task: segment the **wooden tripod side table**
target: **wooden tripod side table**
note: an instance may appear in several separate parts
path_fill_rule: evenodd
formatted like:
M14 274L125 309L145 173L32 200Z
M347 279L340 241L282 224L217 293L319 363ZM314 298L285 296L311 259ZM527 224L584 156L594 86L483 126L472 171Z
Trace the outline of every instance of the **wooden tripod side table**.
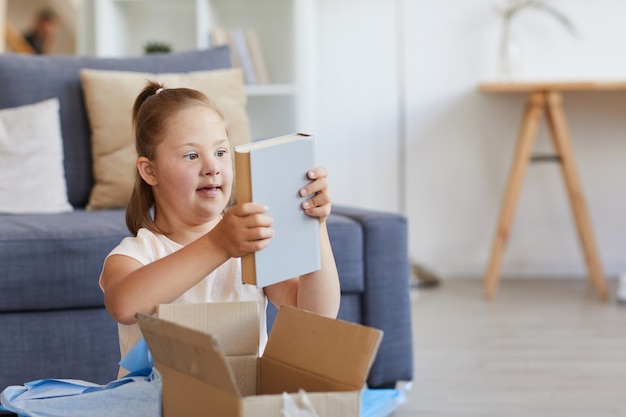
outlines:
M492 298L497 290L504 252L509 238L514 214L527 166L532 161L546 157L533 157L532 152L540 119L545 114L555 152L555 155L547 158L560 164L570 203L587 266L589 280L603 300L609 299L606 281L596 246L592 227L577 171L563 108L562 92L573 91L593 91L626 90L626 82L585 81L565 82L519 82L487 82L479 84L479 91L494 93L524 93L528 95L515 150L513 160L502 201L499 218L488 264L484 279L484 293L487 298Z

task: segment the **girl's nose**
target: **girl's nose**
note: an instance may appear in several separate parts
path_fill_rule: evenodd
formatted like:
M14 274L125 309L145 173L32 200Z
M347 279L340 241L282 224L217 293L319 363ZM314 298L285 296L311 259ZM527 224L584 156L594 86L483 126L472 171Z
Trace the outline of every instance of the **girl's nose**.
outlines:
M203 175L216 175L220 173L219 165L216 159L212 157L208 157L204 162L203 167L203 172L202 170Z

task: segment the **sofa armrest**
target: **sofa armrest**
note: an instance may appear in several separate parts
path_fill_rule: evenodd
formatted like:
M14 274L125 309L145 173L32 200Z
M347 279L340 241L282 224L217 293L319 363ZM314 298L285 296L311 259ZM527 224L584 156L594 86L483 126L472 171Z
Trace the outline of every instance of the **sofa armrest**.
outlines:
M408 225L406 217L396 214L334 205L333 212L352 219L361 224L364 236L365 290L363 297L363 324L382 330L384 334L377 358L372 367L367 384L372 387L393 387L398 380L409 381L413 379L413 362L410 293L410 268L408 250Z

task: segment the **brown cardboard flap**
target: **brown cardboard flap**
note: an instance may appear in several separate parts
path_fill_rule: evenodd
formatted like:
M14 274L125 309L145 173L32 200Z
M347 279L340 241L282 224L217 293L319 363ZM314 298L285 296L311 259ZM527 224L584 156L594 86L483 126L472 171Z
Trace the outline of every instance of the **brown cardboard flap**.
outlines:
M161 364L167 367L209 384L217 389L239 397L241 396L230 369L214 338L210 335L172 323L167 321L137 313L136 317L147 344L157 366Z
M258 356L260 334L259 313L259 302L245 302L198 303L194 304L164 304L158 306L157 316L161 319L176 323L213 336L218 342L220 348L226 356L240 356L251 355Z
M257 394L258 366L258 362L259 358L256 356L227 356L226 360L233 374L242 397Z
M162 396L162 417L204 417L209 415L224 416L240 416L241 399L231 393L222 391L212 386L190 376L161 364L157 364L157 368L161 374L163 383Z
M258 393L262 395L267 395L280 394L284 392L293 393L297 392L301 389L307 392L329 392L352 391L354 390L351 386L335 381L323 376L315 375L301 369L290 366L281 361L277 361L264 355L260 360L259 381Z
M281 306L269 337L264 356L293 368L297 368L309 374L324 377L340 385L348 386L355 390L360 390L364 384L382 338L382 331L353 323L328 318L293 307Z

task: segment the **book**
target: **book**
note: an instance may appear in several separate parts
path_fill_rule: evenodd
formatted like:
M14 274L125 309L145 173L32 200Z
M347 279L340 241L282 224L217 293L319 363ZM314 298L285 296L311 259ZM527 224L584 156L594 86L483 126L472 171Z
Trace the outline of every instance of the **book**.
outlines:
M211 29L210 36L210 43L212 47L223 46L228 46L229 48L231 60L231 64L233 68L241 68L241 63L240 63L238 54L234 47L230 31L225 28L220 26L217 26Z
M220 46L225 45L229 47L231 56L231 65L236 68L241 68L244 74L245 83L250 85L257 84L269 84L270 80L264 52L260 38L255 28L237 28L227 29L220 26L216 26L211 29L209 37L211 46Z
M257 81L255 69L250 52L247 38L243 29L237 28L231 30L230 35L231 41L240 65L244 74L246 84L257 84Z
M246 37L250 54L255 72L256 76L256 80L258 84L269 84L270 81L268 69L266 63L264 50L258 33L255 29L251 28L246 30Z
M307 177L307 172L316 166L315 143L314 136L298 133L235 146L234 151L237 199L239 203L246 202L262 203L268 207L267 215L272 216L275 233L267 247L259 251L245 255L241 258L243 281L260 288L321 269L320 230L319 219L306 215L301 207L302 202L311 196L300 197L299 190L311 182Z

